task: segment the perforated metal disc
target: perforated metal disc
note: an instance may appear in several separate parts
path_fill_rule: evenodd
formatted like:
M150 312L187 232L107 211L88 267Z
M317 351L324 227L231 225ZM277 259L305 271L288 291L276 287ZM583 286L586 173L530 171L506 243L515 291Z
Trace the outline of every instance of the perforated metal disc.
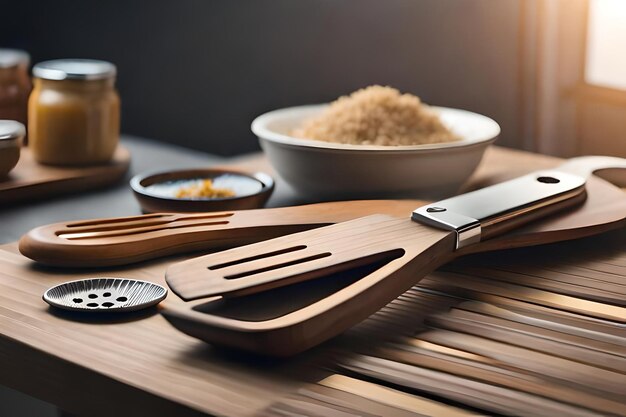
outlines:
M132 279L103 277L67 282L50 288L43 294L43 300L52 306L66 310L81 311L112 311L119 312L140 310L157 304L166 297L167 291L164 287L150 282Z

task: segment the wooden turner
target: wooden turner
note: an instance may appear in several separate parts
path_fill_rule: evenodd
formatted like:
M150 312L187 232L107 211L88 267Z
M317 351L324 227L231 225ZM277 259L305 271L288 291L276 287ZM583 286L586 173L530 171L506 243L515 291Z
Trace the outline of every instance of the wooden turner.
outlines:
M303 206L210 213L189 214L163 213L137 216L63 222L37 227L20 238L19 249L24 256L46 265L68 267L97 267L123 265L170 255L202 250L221 249L252 243L284 235L377 213L401 216L426 202L417 200L361 200L312 204Z
M427 203L419 200L374 200L323 203L292 207L195 214L158 213L139 216L70 221L41 226L30 231L20 239L19 248L23 255L43 264L64 267L102 267L122 265L193 251L222 249L256 242L280 236L357 218L372 214L384 214L402 217L415 208ZM581 157L566 162L586 176L595 168L606 168L619 165L621 159L606 157ZM619 181L614 175L611 179Z
M269 355L283 356L298 353L334 336L366 318L412 286L426 274L445 262L465 253L533 245L583 237L622 226L626 218L626 196L619 188L591 175L586 184L588 199L580 205L585 196L582 177L558 171L548 171L533 174L447 200L421 207L412 214L419 222L382 215L372 216L295 234L178 263L168 269L166 279L172 290L186 302L168 301L162 311L167 320L183 332L206 341ZM578 204L578 208L520 227L521 225ZM566 171L586 173L580 164L564 164Z

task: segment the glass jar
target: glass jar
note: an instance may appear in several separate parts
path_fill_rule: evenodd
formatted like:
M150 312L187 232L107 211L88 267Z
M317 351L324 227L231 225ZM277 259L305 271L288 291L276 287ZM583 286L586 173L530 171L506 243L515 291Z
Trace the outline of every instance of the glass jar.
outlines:
M75 59L64 59L38 63L33 67L34 87L28 103L28 122L29 146L35 159L40 163L56 165L90 165L106 163L112 158L119 140L120 122L120 99L114 86L117 67L105 61Z
M28 73L28 69L30 62L30 56L25 51L10 49L0 49L0 119L16 120L26 125L27 111L27 103L31 88L30 79Z
M25 128L23 124L19 122L11 120L0 120L0 181L4 180L7 174L15 167L19 160L22 141L25 135Z

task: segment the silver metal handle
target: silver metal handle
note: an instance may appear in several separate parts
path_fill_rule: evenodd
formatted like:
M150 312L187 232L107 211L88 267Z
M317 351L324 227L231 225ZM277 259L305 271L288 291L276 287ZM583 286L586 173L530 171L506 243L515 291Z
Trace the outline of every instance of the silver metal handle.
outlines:
M580 176L553 170L537 172L495 185L420 207L412 213L412 220L442 229L456 231L456 249L485 240L485 228L493 228L504 232L512 227L500 223L509 222L516 226L553 212L558 209L583 201L585 196L585 178Z

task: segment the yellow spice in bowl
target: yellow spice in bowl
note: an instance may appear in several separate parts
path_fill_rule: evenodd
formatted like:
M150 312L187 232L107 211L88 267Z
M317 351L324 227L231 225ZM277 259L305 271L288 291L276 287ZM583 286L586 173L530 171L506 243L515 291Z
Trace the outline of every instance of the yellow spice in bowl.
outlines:
M215 188L213 185L212 180L206 179L198 183L185 187L181 187L176 193L176 198L229 198L235 196L235 191L225 188Z
M357 91L348 96L344 96L331 103L321 114L304 122L299 128L294 129L291 133L295 137L347 144L392 146L429 144L455 141L461 139L443 124L436 113L426 105L416 96L409 94L401 94L397 89L375 85Z

